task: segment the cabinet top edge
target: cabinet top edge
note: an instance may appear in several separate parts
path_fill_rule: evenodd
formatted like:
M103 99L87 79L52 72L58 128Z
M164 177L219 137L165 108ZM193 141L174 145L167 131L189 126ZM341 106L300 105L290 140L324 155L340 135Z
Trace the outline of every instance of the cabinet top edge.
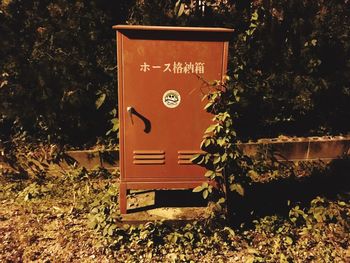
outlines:
M167 26L152 26L132 25L114 25L112 28L118 31L125 30L146 31L168 31L189 32L204 32L223 33L233 33L235 29L216 27L187 27Z

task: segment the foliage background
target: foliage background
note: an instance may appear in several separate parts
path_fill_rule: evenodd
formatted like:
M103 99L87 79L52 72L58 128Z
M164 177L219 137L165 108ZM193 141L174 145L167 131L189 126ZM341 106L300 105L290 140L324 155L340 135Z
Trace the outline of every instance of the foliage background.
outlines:
M239 112L236 128L241 139L252 139L277 136L281 134L303 136L333 134L346 134L350 131L349 118L350 93L349 32L349 2L340 0L323 1L283 0L268 0L242 1L232 0L230 1L203 1L205 6L204 10L195 6L181 12L180 8L173 10L167 9L175 1L159 1L163 4L157 7L157 1L140 1L134 8L129 20L131 23L152 25L157 24L195 26L221 26L234 28L236 32L231 45L228 75L234 77L235 87L239 89L241 94L241 101L235 110ZM177 1L190 7L195 1ZM162 15L154 15L155 12Z
M234 110L238 112L236 127L239 139L255 139L261 137L273 137L281 134L298 136L336 134L347 134L350 129L350 106L349 17L349 2L345 0L316 1L296 0L265 0L243 1L239 0L217 1L201 1L205 7L200 7L197 1L182 0L116 1L105 0L101 1L37 0L33 1L13 0L1 2L0 23L1 46L0 53L0 133L3 141L19 131L37 140L75 145L96 143L96 138L116 138L116 133L111 133L106 137L106 133L113 126L110 122L116 115L117 93L114 31L110 27L119 23L154 25L209 26L222 26L235 28L235 34L232 40L228 73L234 80L235 88L240 90L241 100Z
M348 161L332 172L328 167L324 174L296 181L296 177L319 168L295 164L296 172L257 160L251 164L241 158L235 163L226 162L237 151L221 139L214 142L226 152L210 156L215 169L227 164L235 164L230 171L249 175L261 180L246 188L232 183L238 193L232 201L236 223L247 222L233 228L214 221L212 225L194 222L185 226L169 226L157 222L136 226L118 226L117 203L117 176L100 169L90 172L80 168L65 172L60 177L48 174L48 166L61 156L53 143L40 152L31 144L22 144L27 140L75 145L94 144L97 138L116 138L115 132L105 136L113 125L116 132L118 123L115 118L117 101L114 33L110 26L121 23L157 25L208 26L223 26L235 28L236 32L231 44L229 73L231 80L216 118L218 123L229 120L230 134L225 136L233 144L238 140L285 134L290 135L336 134L349 132L349 2L345 0L316 1L296 0L224 0L220 1L202 0L204 8L194 4L200 1L178 0L103 0L99 1L71 0L2 0L0 13L0 148L5 140L13 139L0 153L15 162L19 174L11 174L5 169L0 171L0 224L0 259L16 261L50 261L59 258L63 261L80 261L88 257L93 261L114 261L121 258L127 261L178 261L191 262L207 260L223 263L233 258L240 262L349 261L349 220ZM103 236L101 242L86 226L87 222ZM217 171L213 168L206 175L215 177ZM268 182L278 176L283 177L282 181ZM201 189L204 196L208 196L209 189ZM25 178L25 168L30 168L30 174ZM254 166L262 169L250 170Z
M79 145L96 141L96 137L104 136L111 127L110 121L113 117L110 112L117 106L116 82L115 33L111 26L125 20L126 10L133 1L125 1L121 3L112 3L112 1L72 1L60 0L48 1L44 0L32 1L13 0L1 3L0 22L1 45L0 54L0 99L0 127L3 140L21 130L34 139L49 142L67 143L73 145ZM116 114L115 110L112 115Z

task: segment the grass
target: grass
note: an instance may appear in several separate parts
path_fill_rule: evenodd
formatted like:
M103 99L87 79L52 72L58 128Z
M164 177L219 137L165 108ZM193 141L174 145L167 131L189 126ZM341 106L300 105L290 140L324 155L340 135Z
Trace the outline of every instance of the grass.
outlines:
M349 196L345 194L337 194L331 198L315 197L304 203L296 201L289 203L287 213L280 214L269 209L269 214L261 215L247 215L238 225L233 215L233 224L218 219L209 221L182 223L151 222L139 225L123 225L118 219L116 193L107 194L117 185L117 176L101 171L90 173L79 169L62 176L47 176L45 180L40 182L33 180L16 180L3 173L0 182L0 262L136 262L350 262L350 207ZM98 221L91 224L97 217Z

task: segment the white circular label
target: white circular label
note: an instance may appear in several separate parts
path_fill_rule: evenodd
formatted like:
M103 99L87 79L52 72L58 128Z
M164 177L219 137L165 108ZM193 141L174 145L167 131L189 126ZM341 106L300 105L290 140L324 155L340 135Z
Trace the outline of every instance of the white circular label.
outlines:
M175 90L169 90L165 92L163 96L163 103L166 107L171 108L175 108L179 105L181 101L181 97L179 93Z

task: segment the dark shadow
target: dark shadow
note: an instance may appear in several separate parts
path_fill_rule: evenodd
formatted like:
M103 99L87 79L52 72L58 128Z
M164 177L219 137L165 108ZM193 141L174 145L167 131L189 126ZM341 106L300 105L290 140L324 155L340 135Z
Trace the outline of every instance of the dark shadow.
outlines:
M110 165L117 165L119 161L119 151L114 150L112 151L108 151L100 152L100 156L102 163L105 162L109 164Z
M141 206L134 205L128 209L128 213L133 213L146 211L151 209L169 207L206 207L208 204L207 200L203 199L202 194L200 193L195 193L190 190L149 190L145 191L138 191L132 194L136 196L154 191L155 195L154 204L148 204Z
M62 152L59 157L57 163L58 165L61 161L65 161L69 166L73 166L77 163L79 162L77 160L66 153L64 152Z
M145 127L144 128L144 132L146 133L150 133L151 131L151 123L149 119L148 119L144 116L138 112L133 108L131 108L131 114L132 114L136 116L141 119L144 123Z
M323 171L316 171L307 177L299 178L288 178L274 181L267 183L255 183L245 187L245 194L243 197L231 192L228 201L229 199L229 220L233 225L238 226L244 223L249 227L253 220L264 216L275 215L288 216L290 208L297 204L301 206L308 206L311 200L318 196L326 197L333 200L343 194L349 194L350 188L350 158L331 161ZM288 205L289 201L291 205Z
M298 204L300 207L307 207L315 197L320 196L332 199L339 198L340 195L346 195L350 196L350 158L331 161L323 170L315 170L310 176L299 178L294 177L277 180L266 183L255 183L245 186L245 194L243 197L234 193L230 193L228 198L229 206L229 223L236 227L244 223L246 227L253 226L253 220L266 216L277 215L287 217L291 208ZM139 207L133 207L128 211L132 213L155 208L166 207L204 207L208 205L207 200L203 199L201 193L195 193L190 190L157 190L155 193L155 204ZM149 191L136 192L137 194L145 193Z
M207 201L202 197L201 193L195 193L190 190L146 190L144 191L137 191L132 194L136 197L142 194L146 194L155 191L155 199L153 204L148 204L141 206L133 205L128 211L129 213L133 213L145 211L152 209L158 208L171 207L207 207Z
M155 200L155 206L158 207L204 207L207 205L207 201L203 198L201 193L195 193L191 191L193 190L158 190L156 191Z
M234 36L233 32L223 32L213 31L209 32L193 31L181 31L181 27L180 30L169 31L149 30L136 30L120 29L121 32L131 39L137 39L158 40L181 41L211 41L215 42L220 41L226 41L230 39Z

